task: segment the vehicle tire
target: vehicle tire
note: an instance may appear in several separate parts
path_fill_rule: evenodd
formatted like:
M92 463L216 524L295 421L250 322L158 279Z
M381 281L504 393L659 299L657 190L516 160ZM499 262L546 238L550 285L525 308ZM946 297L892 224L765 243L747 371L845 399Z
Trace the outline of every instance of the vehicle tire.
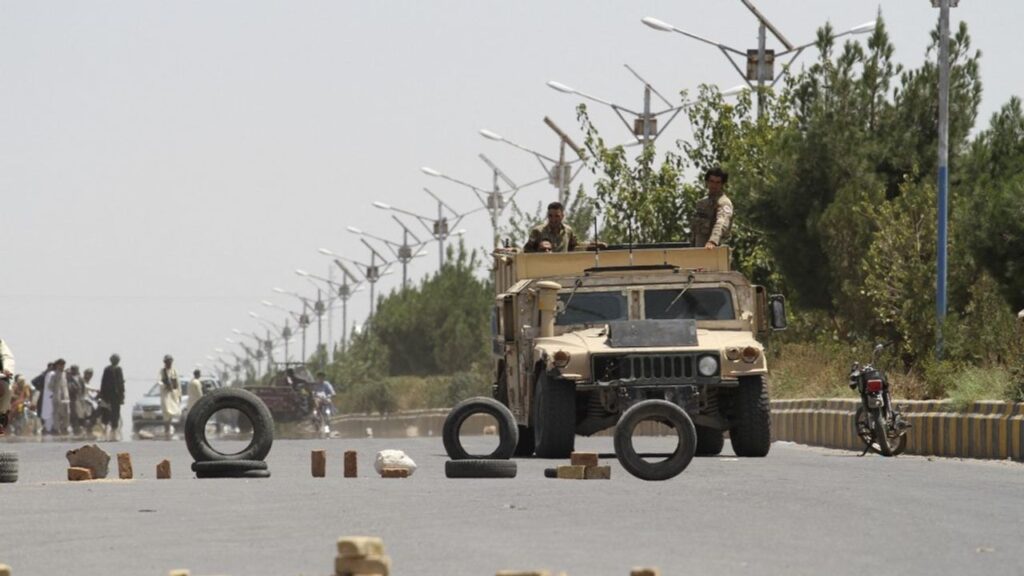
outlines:
M243 472L251 470L266 470L268 467L266 462L262 460L227 460L225 461L215 461L193 462L191 466L192 471L197 472L209 472L213 473L218 472Z
M884 456L893 456L893 450L890 444L890 440L887 433L888 429L885 410L880 408L872 411L871 417L872 417L873 438L878 447L879 453Z
M768 454L771 444L771 426L770 403L767 388L761 376L739 377L739 386L732 391L730 401L731 413L730 442L737 457L763 457Z
M187 447L195 462L234 460L263 460L269 452L273 443L274 425L273 419L265 404L256 395L243 389L231 388L221 388L203 396L191 409L185 423L185 438ZM227 409L236 409L252 423L253 431L249 445L236 454L224 454L214 449L206 436L206 423L218 412Z
M445 475L449 478L515 478L517 473L517 464L514 460L491 459L466 459L462 460L450 460L445 462Z
M696 430L690 417L678 405L662 400L645 400L635 404L625 411L616 425L613 442L618 460L629 473L644 480L654 481L667 480L680 474L690 463L695 455L697 440ZM633 443L633 434L636 427L642 422L651 420L660 422L673 428L676 432L678 443L676 449L668 459L660 462L647 462L638 454Z
M269 470L253 469L255 470L237 471L208 471L196 472L196 478L202 479L217 478L268 478L272 475Z
M533 420L532 425L534 440L534 452L538 458L568 458L574 448L575 437L576 403L575 386L573 382L556 380L549 377L546 372L541 371L537 378L533 403Z
M19 466L19 458L17 453L11 452L0 452L0 483L13 483L18 480Z
M697 437L696 450L696 456L716 456L720 454L724 446L724 435L722 431L710 427L695 425Z
M463 401L456 405L449 413L444 422L442 433L444 446L449 457L453 460L480 459L507 459L512 457L519 440L518 428L514 417L506 406L491 398L481 397L475 397ZM460 430L465 421L474 414L487 414L494 418L497 424L499 444L490 455L473 455L468 453L461 443Z
M514 456L519 457L525 457L532 456L535 448L534 443L534 435L533 428L526 426L518 425L519 439L514 452Z

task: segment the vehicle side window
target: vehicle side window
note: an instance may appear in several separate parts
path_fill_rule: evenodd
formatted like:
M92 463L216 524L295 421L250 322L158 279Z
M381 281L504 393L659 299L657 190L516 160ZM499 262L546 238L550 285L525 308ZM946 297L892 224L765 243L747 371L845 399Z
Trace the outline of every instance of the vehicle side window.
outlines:
M647 319L681 319L708 320L735 320L735 313L731 292L725 288L692 289L685 292L677 301L680 289L660 290L647 290L644 295L645 307L645 315Z

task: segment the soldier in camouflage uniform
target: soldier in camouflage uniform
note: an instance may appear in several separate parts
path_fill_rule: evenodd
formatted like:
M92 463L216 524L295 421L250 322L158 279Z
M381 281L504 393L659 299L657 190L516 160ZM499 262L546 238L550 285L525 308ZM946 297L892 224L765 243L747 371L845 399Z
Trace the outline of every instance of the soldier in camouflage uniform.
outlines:
M530 233L529 239L523 248L524 252L567 252L577 250L577 238L571 227L563 223L564 217L564 208L562 204L556 201L547 206L547 223L533 228Z
M729 175L717 166L707 171L705 179L708 194L697 202L695 214L692 222L693 240L693 247L713 248L725 244L728 239L733 215L733 205L723 191Z

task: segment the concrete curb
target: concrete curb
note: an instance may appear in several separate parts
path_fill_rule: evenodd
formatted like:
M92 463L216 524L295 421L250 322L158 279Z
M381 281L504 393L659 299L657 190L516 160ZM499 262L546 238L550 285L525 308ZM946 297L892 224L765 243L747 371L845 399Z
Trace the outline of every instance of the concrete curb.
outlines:
M993 401L974 402L961 412L955 411L950 401L896 401L898 406L913 426L908 433L907 453L917 455L985 459L1010 459L1024 462L1024 404ZM825 447L860 451L864 447L854 432L854 415L860 401L856 399L801 399L772 401L773 440L778 440Z
M907 454L963 458L1024 460L1024 404L995 401L972 402L964 411L956 411L950 401L896 401L899 407L913 426L908 433ZM855 434L853 420L860 400L851 398L772 400L772 435L774 440L841 449L861 451L863 446ZM367 437L366 428L372 428L374 437L392 437L440 436L447 409L433 409L397 413L385 416L362 414L347 415L333 420L332 425L342 437L355 438ZM483 427L494 422L483 416L473 416L464 424L464 432L472 434L483 434ZM637 430L642 433L657 434L658 430Z

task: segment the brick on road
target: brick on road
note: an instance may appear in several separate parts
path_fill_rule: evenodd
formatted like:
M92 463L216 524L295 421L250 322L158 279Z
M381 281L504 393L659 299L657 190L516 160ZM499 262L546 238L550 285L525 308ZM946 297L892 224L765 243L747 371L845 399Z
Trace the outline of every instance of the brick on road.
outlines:
M326 452L323 450L313 450L311 453L311 468L312 476L318 478L322 478L326 476Z
M165 459L158 463L156 469L156 475L157 479L171 479L171 464L169 460Z
M593 452L572 452L570 458L571 465L578 466L599 466L598 454Z
M117 456L119 479L133 479L133 471L130 453L118 453Z
M85 481L93 479L92 473L90 469L81 467L68 467L67 472L69 481Z
M581 480L585 479L585 473L586 467L579 465L562 465L557 467L556 476L560 479L576 479Z

